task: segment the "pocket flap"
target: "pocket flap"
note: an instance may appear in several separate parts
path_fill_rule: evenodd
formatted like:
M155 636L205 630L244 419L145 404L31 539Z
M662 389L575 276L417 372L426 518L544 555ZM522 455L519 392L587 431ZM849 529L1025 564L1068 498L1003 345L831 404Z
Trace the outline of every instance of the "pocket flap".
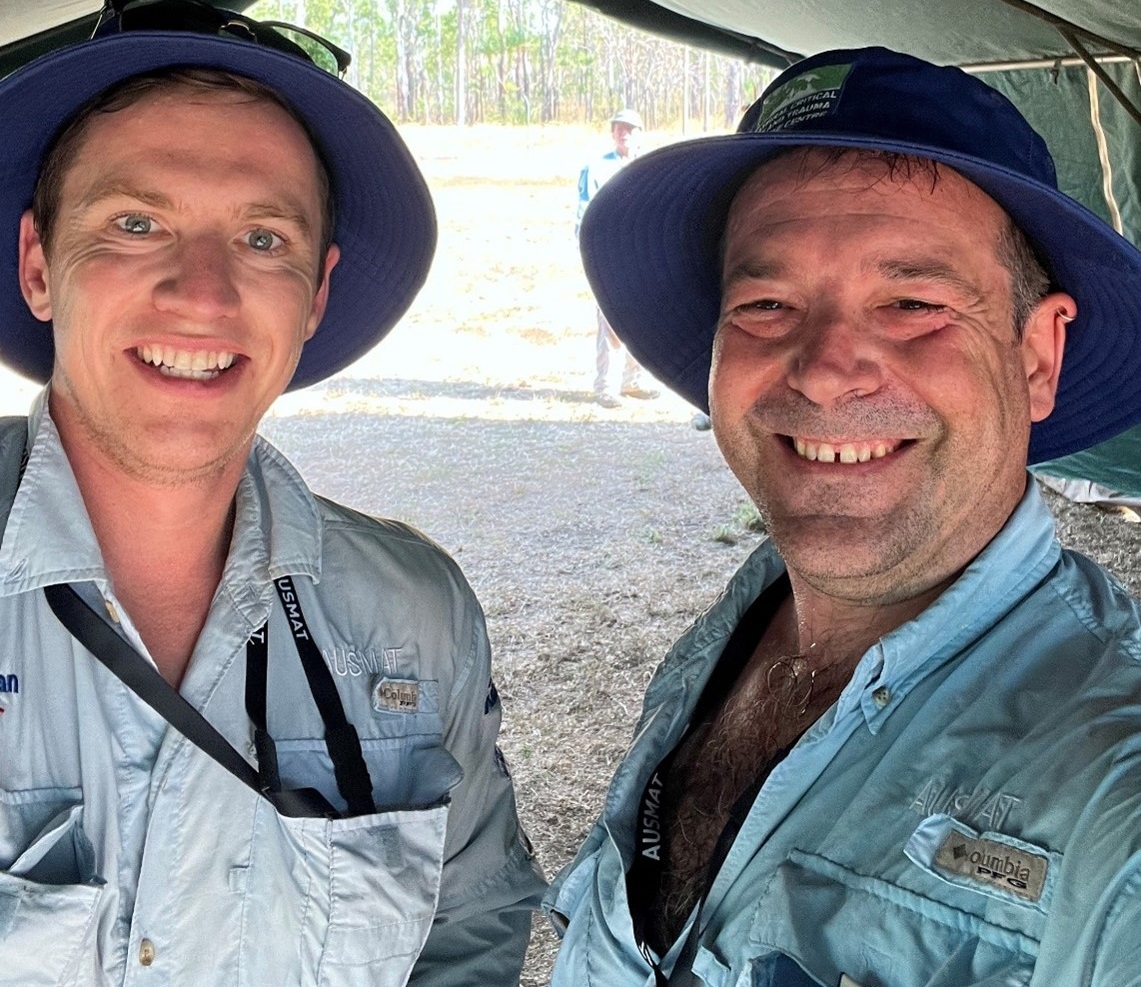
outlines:
M1006 901L1033 907L1044 913L1049 911L1062 855L1001 833L977 831L946 815L935 815L924 819L905 846L905 853L911 861L928 873L950 884Z

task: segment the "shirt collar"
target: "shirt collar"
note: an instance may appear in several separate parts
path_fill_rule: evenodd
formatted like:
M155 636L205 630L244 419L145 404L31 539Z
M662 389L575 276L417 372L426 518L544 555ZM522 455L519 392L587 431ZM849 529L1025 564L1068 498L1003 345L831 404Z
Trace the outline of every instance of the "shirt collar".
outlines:
M1054 521L1034 482L1029 476L1025 493L1003 528L942 594L919 615L883 637L865 653L838 702L836 717L859 708L873 733L908 691L934 670L978 638L1022 600L1058 563L1062 553L1054 533ZM787 570L773 543L767 539L745 562L716 605L679 640L650 688L654 698L679 688L681 693L697 697L728 637L752 602Z
M27 421L31 452L0 543L0 597L31 591L53 583L93 581L104 591L110 581L84 503L48 407L49 388L45 387L35 399ZM297 472L277 450L259 436L253 446L237 489L234 533L222 580L240 603L244 595L256 600L267 581L282 575L307 575L316 581L321 573L321 525L317 502Z
M981 637L1019 603L1053 570L1062 557L1053 519L1033 479L1029 478L1023 498L999 532L951 584L928 608L881 639L864 656L852 681L864 684L859 693L846 694L840 704L859 702L872 730L896 707L897 701L926 676ZM875 700L876 692L882 689L880 703Z

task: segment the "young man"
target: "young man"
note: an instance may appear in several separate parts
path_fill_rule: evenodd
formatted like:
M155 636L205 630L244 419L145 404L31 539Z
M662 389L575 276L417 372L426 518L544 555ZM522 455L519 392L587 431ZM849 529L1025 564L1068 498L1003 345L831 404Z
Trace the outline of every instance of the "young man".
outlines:
M680 144L643 159L601 191L581 231L585 262L597 296L620 335L655 374L710 414L723 455L764 515L771 535L660 667L601 821L549 893L548 908L565 935L553 982L558 986L667 984L928 987L1009 984L1122 987L1141 971L1141 613L1122 588L1095 564L1061 549L1026 464L1087 446L1141 419L1141 254L1090 213L1058 192L1046 146L1006 100L974 77L880 49L823 53L796 64L773 83L733 136Z
M254 435L261 416L281 391L323 379L375 344L406 310L429 269L436 224L426 185L391 124L368 102L273 29L224 12L208 36L201 5L127 5L106 12L96 40L46 56L0 83L0 118L10 139L2 198L7 255L19 261L0 290L0 358L30 376L50 381L29 416L0 426L0 671L12 682L0 721L0 934L6 982L28 984L332 984L516 984L541 879L517 820L511 783L495 745L500 715L481 610L453 561L415 531L316 498L278 452Z

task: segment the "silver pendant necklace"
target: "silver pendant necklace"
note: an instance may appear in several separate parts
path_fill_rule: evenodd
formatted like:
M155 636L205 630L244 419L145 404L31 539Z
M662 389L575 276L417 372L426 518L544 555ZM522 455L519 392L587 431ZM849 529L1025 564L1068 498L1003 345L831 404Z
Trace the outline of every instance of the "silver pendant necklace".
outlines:
M775 701L779 712L786 715L800 717L806 712L812 699L817 671L814 667L809 670L807 659L801 656L779 657L766 671L766 682L770 695Z

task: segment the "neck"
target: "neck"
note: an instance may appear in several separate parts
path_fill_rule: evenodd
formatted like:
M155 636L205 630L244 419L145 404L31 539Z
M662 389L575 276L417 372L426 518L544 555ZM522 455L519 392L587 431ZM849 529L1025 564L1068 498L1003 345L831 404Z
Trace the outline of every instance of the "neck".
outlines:
M183 484L156 484L129 475L101 458L72 448L65 440L64 444L117 598L126 609L160 672L175 686L181 681L206 618L227 557L232 531L234 497L244 464L244 457L208 480L197 479Z
M930 606L954 579L955 575L909 598L886 600L855 600L840 598L819 590L790 568L789 573L792 593L778 611L774 622L781 648L788 654L805 657L813 665L825 665L847 660L853 664L877 641Z

